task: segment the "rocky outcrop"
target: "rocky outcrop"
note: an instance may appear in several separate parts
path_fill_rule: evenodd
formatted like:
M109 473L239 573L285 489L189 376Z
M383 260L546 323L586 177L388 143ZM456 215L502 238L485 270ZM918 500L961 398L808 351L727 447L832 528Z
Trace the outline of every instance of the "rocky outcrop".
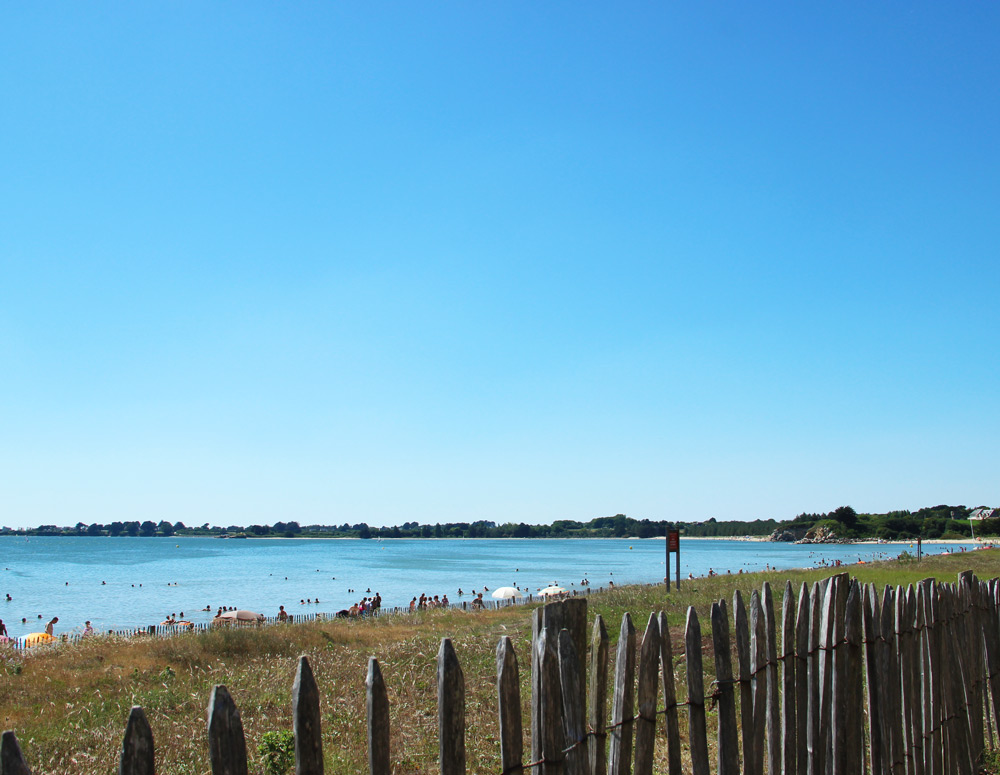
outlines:
M816 544L843 543L850 543L849 539L838 537L833 529L826 525L821 525L812 528L806 532L805 536L796 543Z
M850 539L842 538L836 535L835 531L829 525L822 525L811 528L781 528L773 532L767 540L775 542L790 542L806 544L829 543L851 543Z
M795 542L801 540L805 535L805 529L795 529L785 528L776 530L771 534L768 540L774 542Z

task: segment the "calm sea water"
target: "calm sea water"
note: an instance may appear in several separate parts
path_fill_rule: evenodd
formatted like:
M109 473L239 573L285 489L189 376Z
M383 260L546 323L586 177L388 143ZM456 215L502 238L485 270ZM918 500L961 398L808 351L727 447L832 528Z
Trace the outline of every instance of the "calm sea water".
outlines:
M53 615L60 618L56 633L79 631L87 619L99 630L144 626L158 623L172 612L197 623L208 621L218 606L235 606L274 616L281 604L292 614L338 611L359 600L369 590L382 594L384 607L406 605L415 594L447 594L453 603L461 600L456 593L510 585L533 592L554 582L573 590L586 578L594 588L619 583L662 581L664 570L664 539L500 539L294 540L185 538L25 537L0 536L0 615L12 637L38 631ZM812 566L821 561L856 561L896 555L910 544L809 546L761 542L689 540L682 543L682 577L706 575L711 567L717 572ZM935 545L925 549L939 553L953 547ZM319 599L322 603L299 605L305 598Z

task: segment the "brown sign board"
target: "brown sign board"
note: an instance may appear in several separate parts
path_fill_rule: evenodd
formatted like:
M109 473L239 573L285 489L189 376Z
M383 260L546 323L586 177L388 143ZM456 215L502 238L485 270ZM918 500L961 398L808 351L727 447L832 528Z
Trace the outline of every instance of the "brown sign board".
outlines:
M676 530L670 530L667 535L667 551L675 552L679 552L679 545L680 533Z

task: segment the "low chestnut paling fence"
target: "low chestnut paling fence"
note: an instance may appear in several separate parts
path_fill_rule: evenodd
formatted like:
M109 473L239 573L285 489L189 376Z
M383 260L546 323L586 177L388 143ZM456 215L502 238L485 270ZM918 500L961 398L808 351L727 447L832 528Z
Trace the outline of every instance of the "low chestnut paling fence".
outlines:
M62 643L74 644L83 642L88 638L106 636L128 638L146 637L165 638L210 631L221 626L266 626L326 621L342 618L360 619L373 616L409 616L419 612L405 607L385 607L354 617L345 617L338 613L321 612L306 614L288 614L284 620L277 617L265 617L257 622L241 622L235 623L230 620L220 623L213 621L180 625L168 625L162 624L120 629L113 629L92 635L84 635L78 632L60 634L54 641L40 645L53 646ZM481 601L483 610L494 610L514 605L530 604L545 599L528 594L519 598L485 599ZM25 636L18 636L3 644L4 647L16 651L25 651L38 648L38 644L27 642ZM446 608L473 611L478 610L471 600L452 602ZM592 590L589 586L572 594L590 595ZM597 592L604 588L598 587L592 591Z
M707 775L713 764L720 775L854 775L858 773L897 775L974 775L1000 714L1000 581L981 582L968 570L953 585L928 579L908 588L863 586L843 573L801 588L797 598L787 582L778 622L769 584L748 596L735 592L731 612L723 599L711 607L711 636L715 678L706 685L701 624L694 608L688 608L684 631L684 679L679 698L673 646L664 613L651 614L640 642L628 613L623 618L609 687L609 637L600 615L594 618L588 647L587 600L581 596L533 610L530 752L524 750L518 658L507 636L497 646L499 735L502 775L538 772L550 775L647 775L653 771L657 727L663 717L667 773ZM440 772L449 775L466 772L464 675L450 639L444 638L437 657ZM299 659L292 695L296 774L317 775L323 772L319 691L306 656ZM208 709L208 739L212 775L246 775L247 753L239 711L225 686L215 686ZM392 772L388 696L378 660L370 660L366 683L370 774ZM154 736L141 708L133 707L127 723L119 766L121 775L151 775L154 771ZM5 732L0 743L0 775L25 775L30 772L13 732ZM710 756L708 706L714 707L713 752ZM687 739L681 741L680 713L687 713Z

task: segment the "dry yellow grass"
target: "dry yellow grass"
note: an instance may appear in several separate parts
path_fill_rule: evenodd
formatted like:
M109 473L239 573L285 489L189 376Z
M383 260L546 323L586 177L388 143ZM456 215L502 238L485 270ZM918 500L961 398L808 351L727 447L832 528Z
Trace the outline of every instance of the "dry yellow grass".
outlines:
M298 655L308 655L320 689L326 771L332 773L365 771L367 766L364 683L369 655L379 658L389 693L394 771L400 773L433 772L437 766L436 656L442 635L452 638L464 672L467 690L467 750L470 772L500 773L494 662L495 647L502 634L512 637L521 665L523 712L528 719L530 616L528 607L513 607L493 612L435 611L361 621L336 620L316 624L216 631L157 640L93 639L85 643L38 649L27 654L4 652L0 664L0 716L3 728L15 730L29 763L36 772L83 773L115 772L128 709L135 703L144 707L155 735L158 773L209 773L204 713L214 684L227 685L241 711L252 771L262 771L256 748L264 732L292 727L290 695ZM640 632L651 610L666 610L672 627L679 697L686 697L681 625L688 605L695 605L707 634L708 606L719 597L730 599L736 586L746 591L769 579L779 606L785 579L792 579L794 588L828 574L820 570L695 580L667 598L659 587L624 587L591 597L590 614L602 613L614 642L623 613L630 610ZM984 579L1000 572L1000 551L983 551L925 560L922 564L886 563L848 568L864 582L906 584L930 574L952 581L959 570L971 567ZM656 771L666 771L665 746L658 740ZM704 648L705 670L712 673L711 646Z

